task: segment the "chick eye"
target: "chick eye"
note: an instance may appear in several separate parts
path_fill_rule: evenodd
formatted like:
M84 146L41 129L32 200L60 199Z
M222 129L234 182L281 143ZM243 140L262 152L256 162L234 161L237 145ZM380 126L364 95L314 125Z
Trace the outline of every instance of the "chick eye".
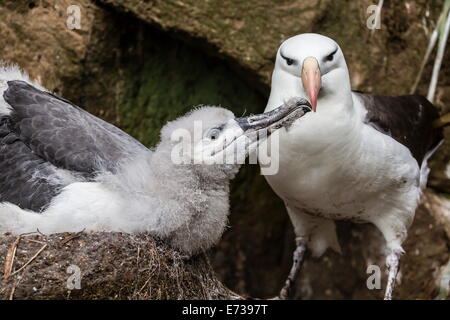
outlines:
M216 129L212 129L210 133L209 134L209 139L211 140L215 140L219 138L220 134L220 130Z

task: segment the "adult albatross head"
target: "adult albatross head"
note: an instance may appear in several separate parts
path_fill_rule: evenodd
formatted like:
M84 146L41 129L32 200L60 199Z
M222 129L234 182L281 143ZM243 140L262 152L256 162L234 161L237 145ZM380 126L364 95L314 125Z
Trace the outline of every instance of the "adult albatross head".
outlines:
M317 34L312 34L308 33L295 36L284 41L277 52L275 67L273 73L271 94L268 105L272 109L279 105L287 97L301 97L309 99L314 111L323 112L331 111L326 109L333 108L334 101L342 101L344 97L342 95L350 92L350 87L349 74L343 53L338 44L330 38Z

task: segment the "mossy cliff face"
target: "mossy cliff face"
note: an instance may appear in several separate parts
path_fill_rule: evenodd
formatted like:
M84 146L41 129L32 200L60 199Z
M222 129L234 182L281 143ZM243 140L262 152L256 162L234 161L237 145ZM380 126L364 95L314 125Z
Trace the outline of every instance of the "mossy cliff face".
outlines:
M5 0L0 2L0 59L17 63L46 86L130 133L148 146L154 146L158 139L159 130L164 124L198 105L213 104L228 108L237 114L262 112L268 95L275 53L282 40L301 32L318 32L335 38L345 52L354 89L387 94L404 94L409 92L426 48L428 33L439 12L443 0L409 1L407 6L401 1L385 1L381 28L372 35L366 26L366 9L373 1L341 1L323 0L303 1L173 0L80 0L76 1L56 0ZM225 283L240 293L266 297L277 293L290 267L293 244L293 232L282 203L270 189L256 166L245 166L233 183L230 228L219 245L213 252L213 266ZM343 247L343 256L330 252L318 260L308 259L297 296L312 298L371 298L380 296L381 291L369 291L365 286L367 264L377 262L384 266L376 246L382 244L378 233L369 226L355 226L340 224L339 233ZM403 280L399 290L400 297L425 298L430 296L434 283L434 274L448 257L448 238L426 209L419 211L406 247L408 254L405 258ZM446 144L434 158L431 185L442 192L450 192L450 186L445 171L450 158L448 138ZM449 49L445 57L437 94L437 103L443 111L450 111L450 53ZM69 30L66 25L67 7L75 3L81 8L81 30ZM426 93L432 65L428 65L417 92ZM373 240L373 245L366 248L367 233Z
M220 60L173 39L136 19L113 12L107 9L102 15L91 34L99 40L88 51L85 62L88 67L84 76L85 80L83 102L87 108L101 114L130 133L148 146L154 146L159 139L159 131L166 122L175 118L200 105L217 105L230 109L238 115L248 112L255 112L264 106L265 100L258 92L238 77ZM103 103L106 98L108 103Z

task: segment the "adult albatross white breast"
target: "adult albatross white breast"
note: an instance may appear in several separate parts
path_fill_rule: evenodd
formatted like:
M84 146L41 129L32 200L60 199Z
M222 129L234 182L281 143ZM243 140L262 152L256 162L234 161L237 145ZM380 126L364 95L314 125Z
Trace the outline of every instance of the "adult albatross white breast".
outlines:
M225 228L229 211L229 184L248 154L254 150L262 140L257 138L260 130L267 130L267 135L312 110L306 100L296 99L268 113L236 119L231 111L216 107L199 108L165 125L161 132L161 140L154 150L150 150L118 128L92 115L73 104L44 90L39 84L34 84L16 68L5 68L0 66L0 235L4 232L22 233L40 231L46 233L89 231L147 232L164 239L173 246L190 255L210 247L217 242Z
M294 256L294 265L280 296L286 299L291 284L299 268L306 247L310 248L315 256L321 256L328 247L340 251L336 235L334 220L347 220L373 223L382 233L386 241L388 251L387 260L389 276L384 299L391 299L399 264L399 259L408 228L412 222L422 189L426 184L428 172L427 159L440 144L443 138L442 130L432 125L440 117L435 107L422 96L404 96L396 97L378 96L352 92L348 70L342 50L334 40L318 34L301 34L284 41L277 52L270 97L265 111L271 110L290 97L301 97L309 99L315 111L298 120L287 130L280 130L279 173L265 177L273 189L284 201L295 230L297 246Z

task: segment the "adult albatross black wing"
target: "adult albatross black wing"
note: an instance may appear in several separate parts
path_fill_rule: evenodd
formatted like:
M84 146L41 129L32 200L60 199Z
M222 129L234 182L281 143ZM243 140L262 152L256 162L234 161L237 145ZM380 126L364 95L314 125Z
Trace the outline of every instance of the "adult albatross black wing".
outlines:
M393 96L387 96L375 95L358 92L353 92L361 101L367 112L365 122L381 132L388 135L397 141L407 147L420 166L430 153L432 153L444 138L442 127L438 127L433 124L440 118L438 111L435 106L424 97L419 95Z
M24 209L28 209L38 212L46 208L52 199L64 186L76 181L90 181L99 173L107 171L114 172L121 161L140 152L148 152L148 149L139 142L116 127L92 115L75 105L50 93L38 89L24 81L8 81L8 86L3 95L4 99L10 107L10 112L0 115L0 202L10 202Z

